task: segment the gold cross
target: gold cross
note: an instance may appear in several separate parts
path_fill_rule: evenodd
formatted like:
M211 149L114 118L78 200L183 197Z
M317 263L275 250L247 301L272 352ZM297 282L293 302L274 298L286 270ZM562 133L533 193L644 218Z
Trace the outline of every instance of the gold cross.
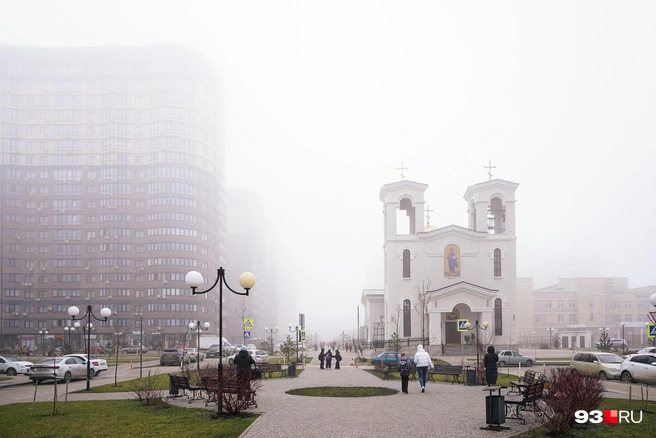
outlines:
M410 168L404 167L403 161L400 168L396 168L397 170L401 170L401 176L403 182L404 178L404 170L408 170Z
M496 168L496 166L491 166L491 162L490 160L488 166L484 166L484 168L488 169L488 172L489 180L491 180L493 175L492 176L491 169Z

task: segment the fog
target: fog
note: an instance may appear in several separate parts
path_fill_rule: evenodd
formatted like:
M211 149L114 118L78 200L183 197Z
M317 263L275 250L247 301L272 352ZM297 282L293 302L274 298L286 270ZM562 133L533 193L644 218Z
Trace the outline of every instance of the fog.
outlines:
M383 288L383 218L379 192L381 185L400 180L401 162L408 180L430 184L425 198L432 211L431 226L467 225L465 191L468 186L488 179L486 167L491 160L493 177L520 183L517 193L517 270L520 277L533 277L536 288L554 284L559 277L628 276L630 288L656 283L655 124L656 78L656 4L647 1L511 2L327 2L106 2L58 1L4 2L0 22L0 44L26 46L76 46L180 44L197 49L216 63L224 93L227 186L252 188L264 202L270 261L276 266L280 292L295 294L296 312L305 312L308 329L329 337L343 331L354 332L362 288Z

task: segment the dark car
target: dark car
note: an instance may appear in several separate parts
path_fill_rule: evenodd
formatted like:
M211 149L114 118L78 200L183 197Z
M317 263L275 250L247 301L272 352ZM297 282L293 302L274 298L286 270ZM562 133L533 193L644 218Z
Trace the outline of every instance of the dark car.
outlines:
M384 352L379 355L371 359L371 363L374 365L381 362L388 365L395 365L399 362L400 353L392 352ZM414 357L409 357L410 362L414 362Z
M128 354L134 354L139 353L139 346L131 346L120 349L122 352ZM142 353L144 353L148 352L148 348L144 346L141 347Z
M185 352L184 348L169 348L162 351L160 359L160 366L171 365L179 365L182 363L187 364L191 363L189 357Z

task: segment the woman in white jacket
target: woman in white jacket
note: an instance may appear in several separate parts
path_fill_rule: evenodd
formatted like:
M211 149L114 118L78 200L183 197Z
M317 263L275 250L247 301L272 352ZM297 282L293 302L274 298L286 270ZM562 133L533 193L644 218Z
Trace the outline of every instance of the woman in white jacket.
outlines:
M421 388L421 393L425 392L426 377L428 368L433 369L433 364L431 359L429 353L424 350L422 345L418 345L416 354L414 359L419 377L419 381Z

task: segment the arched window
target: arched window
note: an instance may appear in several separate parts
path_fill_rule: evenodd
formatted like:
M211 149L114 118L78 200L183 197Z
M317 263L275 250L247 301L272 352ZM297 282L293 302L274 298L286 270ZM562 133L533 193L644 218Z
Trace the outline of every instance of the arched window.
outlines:
M498 336L502 336L502 300L498 297L495 301L495 335Z
M410 278L411 274L410 263L410 251L406 248L403 252L403 278Z
M497 249L494 250L494 276L497 277L501 277L501 250L497 248Z
M403 303L403 337L411 337L411 304L409 299L405 299Z

